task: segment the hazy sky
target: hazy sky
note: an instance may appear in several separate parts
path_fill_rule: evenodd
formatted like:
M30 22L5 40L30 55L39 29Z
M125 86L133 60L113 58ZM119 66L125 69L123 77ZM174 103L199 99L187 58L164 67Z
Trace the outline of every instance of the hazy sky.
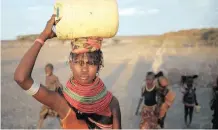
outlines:
M137 35L156 34L160 34L166 32L172 31L176 31L182 29L196 28L209 27L218 27L218 0L118 0L119 11L120 17L119 30L117 35ZM1 39L14 39L17 35L26 34L33 34L40 33L43 29L48 19L51 15L53 11L54 0L1 0L1 25L2 33Z

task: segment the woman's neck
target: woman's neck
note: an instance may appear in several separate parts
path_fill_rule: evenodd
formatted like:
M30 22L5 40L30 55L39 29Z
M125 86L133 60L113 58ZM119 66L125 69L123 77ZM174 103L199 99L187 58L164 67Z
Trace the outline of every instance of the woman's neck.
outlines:
M147 88L153 88L155 86L153 85L147 85Z
M77 80L73 77L70 78L70 81L72 84L73 80L75 81L82 86L87 86L92 85L95 81L97 77L97 75L92 81L92 82L84 84L85 83L80 83L79 80Z
M155 87L155 85L153 84L149 85L146 85L146 90L148 91L152 91Z

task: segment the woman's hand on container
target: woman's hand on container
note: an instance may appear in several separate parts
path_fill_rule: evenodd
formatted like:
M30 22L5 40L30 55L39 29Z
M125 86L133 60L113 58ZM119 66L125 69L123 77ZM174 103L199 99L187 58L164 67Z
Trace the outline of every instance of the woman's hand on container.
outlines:
M45 28L40 35L39 38L45 41L48 39L52 39L52 38L56 37L56 35L53 31L52 29L55 24L55 19L56 15L53 14L49 20L48 20Z

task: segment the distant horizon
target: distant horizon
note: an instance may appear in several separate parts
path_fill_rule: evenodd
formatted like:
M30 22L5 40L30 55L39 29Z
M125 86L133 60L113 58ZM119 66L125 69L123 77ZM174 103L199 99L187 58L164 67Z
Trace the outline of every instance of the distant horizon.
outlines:
M138 36L157 36L162 35L168 33L176 32L183 31L193 30L197 29L195 30L210 29L218 29L218 27L205 27L207 28L203 27L205 28L195 28L183 29L171 31L166 32L159 34L137 34L127 35L117 34L113 37L119 37L119 36L123 37ZM1 39L1 41L10 41L17 40L17 37L22 36L37 35L39 35L39 33L34 33L36 34L22 34L18 35L14 38L8 39Z

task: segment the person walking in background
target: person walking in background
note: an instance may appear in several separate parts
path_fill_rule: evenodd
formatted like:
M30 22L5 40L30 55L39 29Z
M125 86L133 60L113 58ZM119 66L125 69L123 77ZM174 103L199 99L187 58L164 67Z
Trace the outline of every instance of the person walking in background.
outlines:
M190 76L181 76L181 82L183 86L182 85L181 92L183 93L183 97L184 111L184 120L187 127L189 127L191 124L193 116L193 112L195 107L199 105L198 104L196 93L196 89L193 85L194 79L195 79L199 76L197 75L192 75ZM187 119L189 115L189 122L187 122Z
M174 92L173 91L169 89L169 82L167 78L163 75L161 76L156 79L156 83L158 87L157 87L158 99L157 98L158 103L157 103L159 107L158 106L159 110L158 109L159 113L158 123L162 129L163 127L164 129L165 120L168 109L171 107L175 99L175 95L176 96Z
M163 128L164 126L164 119L167 111L170 107L174 101L175 97L175 95L172 91L167 88L168 85L168 81L166 77L165 78L162 72L160 72L156 75L152 72L148 72L146 76L145 82L143 84L142 88L141 97L135 114L138 115L138 111L144 97L144 102L143 107L141 112L141 116L140 129L156 129L160 127Z
M48 63L45 67L46 80L45 81L45 86L48 90L58 92L58 88L59 89L63 90L63 87L58 78L58 77L54 75L53 70L54 72L54 68L52 64L50 63ZM52 109L45 105L44 104L41 108L40 114L40 118L38 122L37 129L41 129L43 125L44 120L49 116L54 117L58 117L58 113Z

